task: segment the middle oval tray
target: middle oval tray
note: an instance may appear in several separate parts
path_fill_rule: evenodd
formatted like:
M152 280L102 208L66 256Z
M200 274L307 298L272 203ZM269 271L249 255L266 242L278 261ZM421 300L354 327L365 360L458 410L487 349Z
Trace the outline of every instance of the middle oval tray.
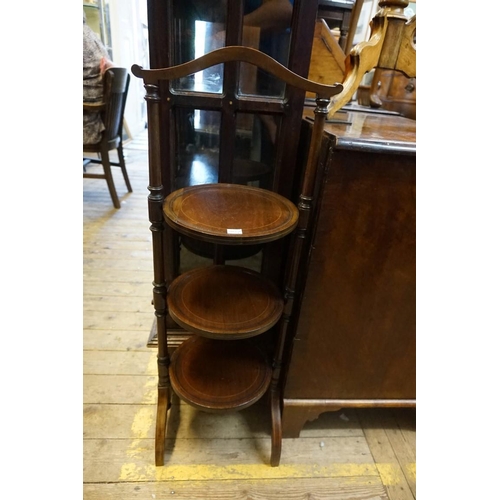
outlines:
M225 265L215 265L189 271L176 278L170 285L167 297L168 309L173 320L185 329L205 337L221 339L241 339L258 335L268 330L277 323L283 311L283 297L273 282L256 272L242 267Z

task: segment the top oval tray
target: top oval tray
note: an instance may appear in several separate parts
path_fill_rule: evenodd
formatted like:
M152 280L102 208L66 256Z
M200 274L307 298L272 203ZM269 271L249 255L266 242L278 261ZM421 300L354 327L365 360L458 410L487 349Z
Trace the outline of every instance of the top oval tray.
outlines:
M286 236L296 227L298 220L298 209L294 204L279 194L259 188L235 184L216 183L199 185L180 189L170 194L165 200L163 207L166 222L180 233L214 243L236 245L270 242Z

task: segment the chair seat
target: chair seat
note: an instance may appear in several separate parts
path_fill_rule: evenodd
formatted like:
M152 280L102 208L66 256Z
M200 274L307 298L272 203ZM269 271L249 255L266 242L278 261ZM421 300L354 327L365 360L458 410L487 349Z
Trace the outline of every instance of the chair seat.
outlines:
M205 411L217 411L240 410L250 406L263 396L268 388L271 380L272 370L263 351L251 341L247 340L236 342L209 339L195 336L185 341L172 355L169 371L172 388L181 399L194 406Z
M166 198L163 207L166 223L182 234L217 244L242 245L265 243L279 239L293 231L298 221L298 209L294 204L279 194L259 188L241 185L220 183L216 184L207 184L183 188L173 192Z
M114 137L106 141L104 137L99 143L91 144L83 144L83 152L91 152L100 153L104 147L106 149L109 151L116 148L121 145L122 141L120 137Z
M259 273L242 267L225 265L215 265L186 272L175 279L170 286L167 297L169 312L175 322L187 330L206 337L214 338L239 339L255 336L268 330L278 322L283 310L283 299L276 285Z

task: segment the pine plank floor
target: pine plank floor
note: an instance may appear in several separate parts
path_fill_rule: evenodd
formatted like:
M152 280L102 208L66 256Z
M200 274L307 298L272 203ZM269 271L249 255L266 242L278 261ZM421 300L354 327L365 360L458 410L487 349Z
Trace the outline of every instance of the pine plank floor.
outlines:
M86 500L173 499L303 500L408 500L416 498L416 417L414 409L376 409L348 410L322 414L316 421L307 423L298 439L284 439L281 465L275 469L268 465L270 450L270 421L265 399L242 412L226 415L206 414L175 400L168 420L165 467L154 467L154 432L156 393L156 352L146 346L153 318L151 240L147 209L148 183L147 136L144 132L125 146L127 168L134 192L128 194L119 170L114 169L114 177L122 208L114 210L105 181L98 179L84 179L83 184L83 468L83 493Z

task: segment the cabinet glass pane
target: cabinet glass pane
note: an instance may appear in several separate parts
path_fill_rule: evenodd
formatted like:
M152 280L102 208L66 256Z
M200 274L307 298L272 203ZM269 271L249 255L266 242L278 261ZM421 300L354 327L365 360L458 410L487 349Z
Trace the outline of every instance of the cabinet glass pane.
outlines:
M293 1L288 2L265 2L248 0L244 2L245 10L242 45L255 48L272 57L285 66L288 66L291 24L293 5ZM255 95L275 97L283 97L285 84L261 69L256 70L255 85L249 86L244 78L240 78L240 85L238 91L240 95ZM251 65L241 64L241 73L250 72Z
M220 112L195 109L178 108L175 112L176 128L176 160L175 189L187 186L218 182L219 178L220 138ZM266 188L270 188L274 174L275 156L275 139L279 124L279 119L273 115L263 114L238 113L236 123L235 152L231 182L242 184L249 184Z
M225 43L226 17L225 3L211 0L204 1L198 0L173 0L174 24L174 63L179 64L187 62L199 57L215 49L223 47ZM173 82L171 87L175 91L190 91L216 93L222 93L223 71L222 64L197 73Z
M175 189L179 188L194 185L218 182L219 146L220 124L220 112L195 109L178 108L175 112L176 122L176 152L177 168L175 178Z
M233 183L248 184L267 189L271 189L275 166L275 150L276 132L279 126L279 118L268 114L237 113L235 158L233 169Z
M173 51L175 65L185 63L225 45L226 32L237 27L227 26L227 2L212 0L172 0L174 16ZM268 2L244 0L243 30L241 44L261 51L269 55L284 65L288 66L290 35L293 1L285 2ZM264 71L256 70L257 77L252 82L247 81L247 75L252 73L253 65L241 64L238 92L241 95L256 95L274 97L283 97L285 85ZM191 91L213 93L222 93L223 85L223 64L173 82L172 91Z

